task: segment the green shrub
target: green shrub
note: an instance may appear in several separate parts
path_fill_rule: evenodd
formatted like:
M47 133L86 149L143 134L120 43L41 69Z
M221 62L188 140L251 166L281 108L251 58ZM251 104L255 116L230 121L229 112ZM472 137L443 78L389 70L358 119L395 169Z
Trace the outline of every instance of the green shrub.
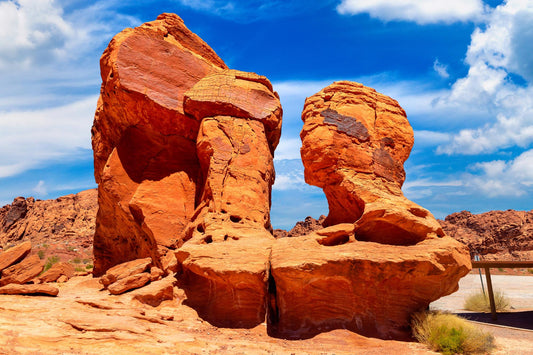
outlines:
M464 308L471 311L480 312L490 312L490 303L488 293L480 291L476 293L469 296L465 301ZM498 291L494 291L494 298L496 311L504 311L508 309L510 305L509 301L502 292Z
M440 352L447 355L455 354L486 353L494 348L494 337L490 334L482 331L464 319L450 313L434 312L421 312L413 315L412 323L413 335L420 342L427 344L432 350Z
M533 274L533 269L528 269L528 272L531 274Z
M75 258L71 261L75 264L79 264L81 263L81 259L78 257Z
M93 269L94 266L91 264L87 264L86 267L86 269L90 270L88 269Z
M78 272L82 272L87 271L83 268L78 266L79 267L75 267L75 271Z
M82 260L83 264L86 264L90 262L92 260L90 259L84 259Z
M51 268L51 266L59 261L59 257L54 255L55 256L48 257L46 262L44 266L43 272L44 272Z
M43 250L39 250L37 254L38 254L38 256L41 260L44 259L44 252Z

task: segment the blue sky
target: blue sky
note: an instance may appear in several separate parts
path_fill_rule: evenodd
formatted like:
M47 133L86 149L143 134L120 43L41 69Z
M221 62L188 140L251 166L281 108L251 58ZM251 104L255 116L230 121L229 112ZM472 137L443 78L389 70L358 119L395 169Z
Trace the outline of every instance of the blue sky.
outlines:
M336 80L358 81L398 100L406 111L415 132L415 145L406 166L407 179L403 190L407 197L429 209L439 218L456 211L467 210L477 213L495 209L532 210L533 180L533 24L533 0L484 1L478 0L359 0L289 1L183 0L149 1L105 0L88 2L80 0L0 0L0 205L10 203L17 195L48 199L94 187L90 130L100 86L99 57L112 37L122 29L153 20L162 12L174 12L183 18L187 26L205 40L231 68L267 75L280 95L284 111L283 135L275 157L277 177L273 192L272 219L274 227L290 228L298 219L327 213L327 203L321 190L305 184L299 154L301 122L300 117L304 99Z

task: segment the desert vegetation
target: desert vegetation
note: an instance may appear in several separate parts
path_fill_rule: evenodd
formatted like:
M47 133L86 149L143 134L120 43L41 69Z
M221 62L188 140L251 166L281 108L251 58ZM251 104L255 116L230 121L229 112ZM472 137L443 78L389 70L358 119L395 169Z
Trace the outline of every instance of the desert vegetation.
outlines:
M494 347L494 336L479 329L475 325L460 317L449 313L437 312L420 312L413 315L412 323L413 335L418 341L427 345L433 350L445 354L464 354L487 353L491 351Z
M487 293L480 290L480 291L471 295L466 299L464 307L467 310L477 312L490 312L490 305L489 298ZM499 291L495 291L494 296L496 311L501 312L509 309L510 303L508 299L503 292Z

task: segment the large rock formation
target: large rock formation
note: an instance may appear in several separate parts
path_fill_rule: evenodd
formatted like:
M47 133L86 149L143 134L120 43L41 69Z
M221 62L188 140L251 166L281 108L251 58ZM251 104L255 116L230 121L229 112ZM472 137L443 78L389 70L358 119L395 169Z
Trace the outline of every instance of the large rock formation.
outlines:
M0 246L6 246L24 241L30 241L35 245L42 243L62 242L75 240L77 246L89 248L92 244L95 226L96 213L98 206L96 188L75 194L63 196L52 200L36 200L32 197L27 198L17 197L12 204L0 208Z
M428 307L430 302L457 290L458 282L471 268L468 252L463 245L445 236L439 224L428 211L405 198L400 190L405 177L403 165L409 154L413 143L413 134L404 112L396 101L360 84L349 82L337 82L307 99L302 116L304 126L301 135L303 143L301 150L307 182L323 188L330 206L329 214L324 223L328 227L299 238L282 238L273 245L271 261L272 299L270 312L271 334L292 338L308 337L329 329L346 328L362 334L385 338L409 338L410 313Z
M302 155L308 182L324 188L330 205L330 213L323 225L330 226L303 237L274 240L270 219L271 188L274 181L273 153L280 139L282 110L279 99L267 77L229 69L203 41L186 29L178 16L163 14L155 21L122 32L113 39L101 58L102 88L93 128L93 142L99 209L94 241L95 275L107 272L102 281L112 293L120 293L176 269L179 286L185 290L188 304L213 325L233 327L256 327L268 316L270 333L282 337L306 337L318 332L341 327L383 338L408 337L408 315L456 289L458 279L469 270L468 254L460 244L444 236L441 227L429 212L405 198L400 190L404 179L403 164L413 144L412 130L396 101L353 82L336 83L305 101Z
M446 233L455 239L467 245L472 256L479 254L483 259L490 260L533 260L533 211L520 211L508 210L506 211L491 211L479 214L473 214L467 211L454 213L446 217L444 221L440 221L443 228Z
M199 192L196 187L201 180L199 164L196 153L196 139L199 127L198 120L183 114L183 94L205 76L227 68L223 62L205 42L188 30L178 16L171 14L161 14L156 21L144 24L134 29L127 29L115 36L103 54L101 60L102 87L92 131L92 135L99 208L94 239L95 274L100 275L113 265L138 258L151 257L156 265L160 265L160 259L167 249L181 244L184 238L183 231L193 216Z

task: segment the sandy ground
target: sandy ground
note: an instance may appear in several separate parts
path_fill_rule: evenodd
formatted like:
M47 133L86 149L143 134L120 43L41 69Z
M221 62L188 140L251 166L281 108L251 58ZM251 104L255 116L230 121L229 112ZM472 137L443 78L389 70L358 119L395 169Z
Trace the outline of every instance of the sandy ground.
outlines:
M131 300L131 295L111 296L89 275L75 278L60 286L59 297L0 296L0 354L212 354L374 354L378 355L433 354L423 344L367 338L344 330L330 331L306 340L292 341L268 337L265 323L251 329L222 329L214 327L199 318L194 310L182 304L183 295L176 289L177 300L164 302L155 308ZM509 318L514 319L533 310L533 276L494 276L494 287L504 289L514 308ZM483 323L478 325L495 335L498 348L494 354L533 354L533 331L512 329ZM461 280L459 291L432 304L431 308L466 314L461 308L465 298L480 287L479 275L471 274ZM526 318L525 322L533 329L533 323ZM500 322L508 322L502 313Z
M482 281L486 291L486 280L484 274L481 280L479 274L471 273L460 280L458 291L451 295L442 298L431 304L430 309L449 311L476 322L475 324L494 335L498 347L494 354L510 354L514 355L533 354L533 276L527 276L491 275L494 290L502 291L506 297L510 300L511 308L509 312L499 314L496 321L492 320L490 314L484 314L469 312L464 309L464 303L467 297L482 290Z

